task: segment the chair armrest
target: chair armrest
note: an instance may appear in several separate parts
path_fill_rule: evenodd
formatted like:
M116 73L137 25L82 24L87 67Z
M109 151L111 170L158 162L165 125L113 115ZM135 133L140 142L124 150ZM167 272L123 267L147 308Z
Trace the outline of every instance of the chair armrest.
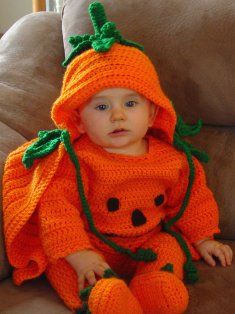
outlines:
M49 113L51 105L58 95L60 90L64 68L60 65L64 58L64 54L61 25L61 19L60 15L56 13L40 12L41 13L30 14L25 16L15 23L5 34L0 41L0 109L1 121L20 133L20 134L28 139L34 137L39 129L49 128L52 124Z

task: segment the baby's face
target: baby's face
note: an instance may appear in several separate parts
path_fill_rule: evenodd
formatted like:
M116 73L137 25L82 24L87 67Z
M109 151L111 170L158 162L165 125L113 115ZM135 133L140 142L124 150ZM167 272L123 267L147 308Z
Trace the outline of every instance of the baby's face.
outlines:
M152 104L143 96L130 89L120 88L108 88L110 89L105 89L94 95L79 112L79 117L78 128L81 133L86 133L92 141L102 147L109 152L137 155L141 150L141 145L145 145L143 138L146 134L149 127L152 126L156 112L156 106Z

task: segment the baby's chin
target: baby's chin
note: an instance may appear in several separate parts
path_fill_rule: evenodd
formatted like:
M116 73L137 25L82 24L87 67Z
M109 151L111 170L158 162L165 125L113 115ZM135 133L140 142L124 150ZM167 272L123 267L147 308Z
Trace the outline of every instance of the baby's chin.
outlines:
M92 142L99 147L105 151L109 153L124 155L135 156L139 156L145 154L148 150L148 143L145 136L142 136L142 134L133 136L133 132L129 131L130 132L125 132L125 134L119 135L111 135L107 134L103 135L92 134L86 133L86 134L90 140Z
M93 141L95 144L99 146L104 150L109 153L124 154L129 154L131 151L131 145L124 139L114 139L110 141Z
M137 142L132 141L132 142L115 143L114 145L104 146L103 149L109 153L119 154L133 156L140 156L148 152L148 143L146 139L142 139Z

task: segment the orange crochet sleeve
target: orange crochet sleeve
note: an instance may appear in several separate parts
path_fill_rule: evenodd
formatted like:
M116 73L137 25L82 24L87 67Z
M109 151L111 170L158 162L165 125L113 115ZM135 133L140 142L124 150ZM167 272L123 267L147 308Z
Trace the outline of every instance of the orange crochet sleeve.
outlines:
M221 232L218 226L219 220L218 206L211 191L208 187L206 183L205 173L203 168L199 161L195 158L193 158L195 167L195 178L191 193L190 199L187 207L183 215L175 224L175 225L188 240L192 243L194 243L206 237L213 237L215 233ZM167 220L176 215L179 210L184 198L188 183L189 168L186 159L180 175L179 181L175 187L171 190L168 197L167 212Z
M93 248L89 240L89 238L84 228L84 223L80 216L81 212L81 206L77 188L76 177L74 167L67 157L62 162L59 172L55 176L41 198L38 210L39 212L39 216L40 236L44 250L50 262L54 262L58 259L80 250ZM82 178L85 186L85 190L87 193L88 187L87 180L85 172L82 170Z

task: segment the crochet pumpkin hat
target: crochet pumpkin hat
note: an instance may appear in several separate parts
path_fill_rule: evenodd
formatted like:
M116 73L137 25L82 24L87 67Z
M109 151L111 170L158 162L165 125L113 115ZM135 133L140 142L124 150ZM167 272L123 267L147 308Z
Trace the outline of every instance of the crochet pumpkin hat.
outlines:
M153 64L148 57L143 51L143 47L136 43L123 39L116 27L114 23L107 21L103 6L99 2L95 2L89 5L89 12L95 33L94 35L87 34L79 36L73 36L68 39L73 48L70 54L63 64L64 66L68 66L64 75L63 84L60 96L53 105L52 112L52 118L58 128L68 130L73 140L79 136L74 117L74 110L80 108L94 95L105 88L120 87L131 89L144 96L160 108L152 128L160 137L170 143L173 143L173 135L176 123L176 114L170 101L162 91L156 71Z

